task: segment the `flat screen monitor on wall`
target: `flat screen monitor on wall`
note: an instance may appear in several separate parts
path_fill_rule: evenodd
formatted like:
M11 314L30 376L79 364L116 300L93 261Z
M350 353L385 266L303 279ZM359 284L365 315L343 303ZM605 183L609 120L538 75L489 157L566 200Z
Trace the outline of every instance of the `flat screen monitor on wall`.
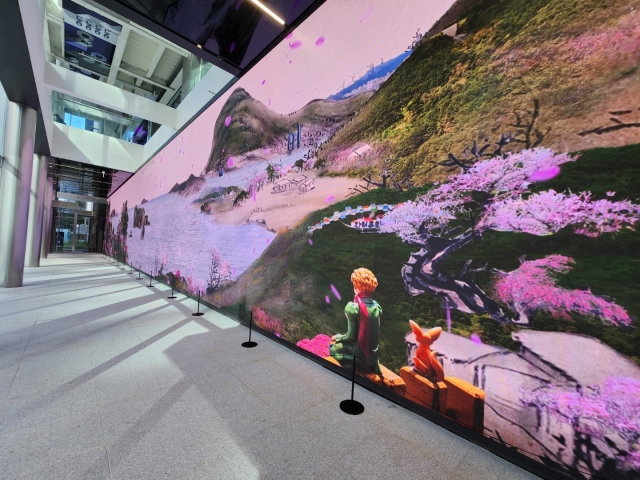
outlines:
M639 475L640 345L638 338L640 239L635 229L640 216L638 193L640 144L638 1L561 1L533 0L408 2L329 0L111 196L104 249L114 255L214 304L234 308L248 306L258 327L328 361L351 369L355 357L357 372L392 392L566 471L611 478Z

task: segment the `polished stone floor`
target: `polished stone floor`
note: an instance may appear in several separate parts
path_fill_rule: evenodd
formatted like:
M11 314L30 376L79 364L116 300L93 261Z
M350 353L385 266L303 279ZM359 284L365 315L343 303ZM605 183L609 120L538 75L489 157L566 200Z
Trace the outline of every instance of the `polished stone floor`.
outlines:
M147 279L139 280L96 254L53 254L38 269L26 269L24 288L0 289L0 479L257 479L514 479L535 478L528 473L416 415L356 386L356 396L366 407L364 414L355 418L342 413L337 405L350 394L349 382L326 369L257 334L258 348L240 348L248 329L207 308L203 317L192 317L196 303L179 295L177 300L168 300L166 287L147 288Z

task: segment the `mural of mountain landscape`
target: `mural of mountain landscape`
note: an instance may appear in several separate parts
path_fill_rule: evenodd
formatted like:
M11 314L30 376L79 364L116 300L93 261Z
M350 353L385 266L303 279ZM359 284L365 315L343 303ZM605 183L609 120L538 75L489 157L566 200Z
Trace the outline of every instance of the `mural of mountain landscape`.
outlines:
M487 0L442 2L441 10L392 7L382 1L344 3L329 0L157 156L112 195L104 248L111 254L209 302L234 309L251 308L258 327L344 368L356 362L358 373L400 395L577 478L638 478L640 474L640 335L638 331L640 276L640 200L636 184L640 181L640 0ZM322 30L329 20L340 23L340 39Z

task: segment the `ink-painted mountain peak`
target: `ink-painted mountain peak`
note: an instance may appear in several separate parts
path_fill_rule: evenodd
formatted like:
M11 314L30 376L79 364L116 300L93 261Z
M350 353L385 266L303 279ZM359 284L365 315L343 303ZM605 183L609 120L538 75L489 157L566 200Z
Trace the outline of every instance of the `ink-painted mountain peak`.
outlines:
M343 100L316 99L311 101L299 110L286 114L276 113L267 106L254 98L244 88L237 88L226 101L215 124L212 148L205 172L229 168L229 157L241 155L264 148L275 148L290 133L296 130L299 123L308 128L323 125L329 121L334 124L343 122L352 116L372 94L362 94Z
M169 193L177 193L183 196L187 196L192 194L196 192L204 185L205 181L202 177L196 177L195 175L191 174L186 181L180 183L176 183L171 189Z

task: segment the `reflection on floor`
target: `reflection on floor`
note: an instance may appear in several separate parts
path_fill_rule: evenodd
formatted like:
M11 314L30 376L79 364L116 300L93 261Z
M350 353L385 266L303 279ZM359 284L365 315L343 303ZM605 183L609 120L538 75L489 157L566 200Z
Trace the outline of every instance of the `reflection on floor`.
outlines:
M355 418L342 413L337 405L350 394L349 382L281 346L257 335L258 348L242 349L239 344L247 339L247 329L208 309L203 317L192 317L196 303L179 295L177 300L168 300L169 291L164 287L148 288L148 279L139 280L96 254L53 254L36 269L26 269L24 288L0 289L0 478L92 479L191 478L251 479L264 478L294 479L409 478L535 478L528 473L433 424L357 386L356 396L366 407L364 414Z

